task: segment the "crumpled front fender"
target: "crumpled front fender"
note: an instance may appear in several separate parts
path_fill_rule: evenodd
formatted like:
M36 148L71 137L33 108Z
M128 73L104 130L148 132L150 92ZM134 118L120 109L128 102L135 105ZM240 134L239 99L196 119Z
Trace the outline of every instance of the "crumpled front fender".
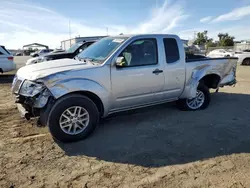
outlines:
M110 95L107 89L103 86L96 82L95 81L83 78L75 78L71 79L67 79L53 82L47 82L46 85L49 90L55 99L57 99L67 94L73 93L76 92L90 92L98 96L102 102L104 107L104 113L105 113L110 103L109 102L109 97Z

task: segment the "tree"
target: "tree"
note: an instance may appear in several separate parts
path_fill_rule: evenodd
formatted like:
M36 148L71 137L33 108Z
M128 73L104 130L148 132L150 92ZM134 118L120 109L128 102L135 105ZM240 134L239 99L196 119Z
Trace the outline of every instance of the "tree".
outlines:
M194 42L195 45L204 45L207 41L207 32L205 31L203 32L199 32L197 33L197 37L195 41Z
M207 45L205 44L210 43L214 40L212 38L208 38L207 33L209 32L206 30L203 32L199 32L197 33L197 37L195 41L194 42L195 45Z
M207 48L212 47L216 47L218 45L215 41L214 43L213 40L211 40L207 42L206 45Z
M234 46L234 41L235 37L231 36L227 33L220 33L218 34L219 40L219 46Z

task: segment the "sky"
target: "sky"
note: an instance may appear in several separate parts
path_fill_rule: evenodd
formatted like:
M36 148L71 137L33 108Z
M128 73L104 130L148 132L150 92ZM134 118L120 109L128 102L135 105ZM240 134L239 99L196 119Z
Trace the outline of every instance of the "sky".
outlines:
M207 0L203 1L199 0L127 0L123 1L119 0L52 0L0 0L0 44L5 46L9 49L15 49L22 48L23 45L35 42L47 45L51 48L59 48L61 41L70 37L80 36L117 35L121 33L128 34L156 33L177 34L183 39L193 39L196 32L208 31L208 36L217 40L217 36L219 32L227 32L238 40L250 39L250 0Z

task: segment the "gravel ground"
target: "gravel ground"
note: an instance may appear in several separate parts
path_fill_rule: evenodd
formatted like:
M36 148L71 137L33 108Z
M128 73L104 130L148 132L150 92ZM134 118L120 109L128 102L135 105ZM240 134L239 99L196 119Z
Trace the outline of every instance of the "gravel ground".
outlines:
M183 112L176 109L174 103L161 105L114 115L101 121L100 125L91 137L83 141L70 144L64 144L56 143L51 137L46 127L42 128L36 127L35 120L27 121L20 118L10 92L10 84L0 84L0 187L82 187L86 188L93 187L164 187L172 188L185 187L189 188L208 187L221 188L230 187L250 187L250 81L250 67L238 67L238 82L237 86L223 88L217 93L212 93L212 100L208 109L195 112Z

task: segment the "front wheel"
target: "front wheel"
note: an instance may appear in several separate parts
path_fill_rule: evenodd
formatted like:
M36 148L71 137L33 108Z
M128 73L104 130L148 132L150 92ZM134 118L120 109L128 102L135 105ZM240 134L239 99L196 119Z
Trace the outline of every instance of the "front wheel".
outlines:
M177 101L177 105L180 110L190 111L201 110L206 109L209 105L211 96L210 98L210 95L209 88L203 84L201 83L200 83L197 89L196 96L195 98L189 99L181 99Z
M72 142L81 140L89 136L93 132L97 125L99 120L99 112L94 102L88 98L84 96L76 94L72 94L74 95L69 95L60 99L55 103L50 112L48 120L48 126L51 133L54 138L62 142Z

